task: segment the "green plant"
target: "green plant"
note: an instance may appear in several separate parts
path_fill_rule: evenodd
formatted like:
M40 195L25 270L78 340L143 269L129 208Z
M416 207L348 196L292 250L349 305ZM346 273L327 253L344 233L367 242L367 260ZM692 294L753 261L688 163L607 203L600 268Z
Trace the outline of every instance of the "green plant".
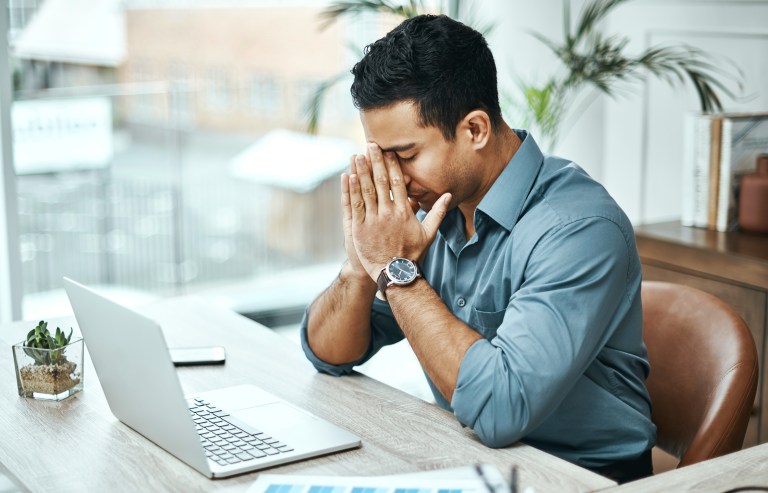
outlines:
M33 359L37 365L44 365L57 364L64 361L65 347L69 344L73 331L72 327L68 336L57 326L55 334L53 337L49 331L47 322L41 320L38 325L27 334L26 340L24 346L24 352Z
M576 22L572 24L569 0L563 0L564 34L562 42L558 43L534 32L530 33L549 48L563 65L563 69L542 83L518 82L516 94L500 90L500 99L505 114L514 112L514 126L522 128L535 128L537 138L545 149L552 150L560 137L563 123L569 115L579 116L596 98L596 94L586 98L581 94L590 86L599 93L615 96L623 82L637 82L645 80L650 74L674 86L681 85L687 80L695 87L703 113L723 110L718 92L734 97L733 93L721 80L732 79L741 88L741 72L736 67L735 76L729 69L734 65L716 61L707 53L689 46L652 47L633 57L624 52L630 40L626 37L604 34L598 30L601 21L617 6L630 0L590 0L584 5ZM406 18L427 13L425 2L416 0L398 3L392 0L346 0L331 3L322 14L325 26L343 16L355 16L365 12L387 13ZM316 133L324 95L331 86L343 78L343 73L320 85L307 104L308 132ZM486 35L493 26L474 27ZM463 23L470 25L477 24L471 19L462 18Z
M595 99L587 99L581 106L573 104L584 89L590 87L610 96L616 95L621 82L637 82L646 80L649 73L673 86L683 85L687 79L694 87L698 96L701 111L709 113L723 110L718 91L734 98L733 92L722 82L722 78L734 80L740 88L741 71L736 67L736 76L703 51L687 45L650 47L634 57L624 54L630 38L614 35L608 36L598 30L599 24L613 9L630 0L591 0L582 9L576 23L572 24L569 0L563 0L564 24L563 40L559 44L535 32L531 34L549 48L564 66L564 71L550 78L541 85L518 82L522 97L518 99L507 97L507 103L516 104L522 116L522 124L527 127L534 124L548 147L554 147L560 136L561 125L568 112L579 114Z
M341 0L330 3L320 14L322 30L343 17L353 17L367 13L377 13L399 17L406 19L429 13L450 15L456 17L457 2L448 1L438 1L435 8L430 9L428 0L408 0L404 1L390 0ZM351 77L350 71L346 70L320 83L306 103L305 110L307 121L307 132L313 134L317 133L323 102L326 95L333 86L341 81ZM477 22L470 10L463 18L464 23L473 27L480 32L486 35L492 31L494 24L484 24ZM351 46L357 58L361 58L363 54L360 48Z

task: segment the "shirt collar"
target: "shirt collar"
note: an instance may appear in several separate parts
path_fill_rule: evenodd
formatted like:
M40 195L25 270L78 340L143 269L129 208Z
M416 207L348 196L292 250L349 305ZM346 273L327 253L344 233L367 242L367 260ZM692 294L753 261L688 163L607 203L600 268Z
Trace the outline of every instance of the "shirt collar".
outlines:
M543 163L544 158L543 154L532 136L526 130L515 130L516 134L522 141L520 146L479 204L476 212L481 211L507 230L511 230L516 223Z

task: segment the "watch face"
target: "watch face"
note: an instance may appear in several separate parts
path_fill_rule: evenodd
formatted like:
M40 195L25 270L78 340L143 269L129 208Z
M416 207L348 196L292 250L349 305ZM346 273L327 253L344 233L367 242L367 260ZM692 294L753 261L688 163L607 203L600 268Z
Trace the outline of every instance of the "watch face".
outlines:
M394 258L387 266L387 273L392 282L396 284L405 284L409 283L415 279L417 275L417 268L415 263L410 260L402 258Z

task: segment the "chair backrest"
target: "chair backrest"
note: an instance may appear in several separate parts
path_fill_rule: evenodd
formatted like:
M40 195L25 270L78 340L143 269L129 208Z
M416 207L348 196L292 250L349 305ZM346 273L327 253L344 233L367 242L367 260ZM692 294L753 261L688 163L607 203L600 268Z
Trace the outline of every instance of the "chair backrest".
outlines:
M652 418L658 429L657 446L680 459L678 468L741 449L756 391L758 378L758 363L754 340L744 320L727 304L716 297L694 288L662 282L644 281L642 285L643 319L643 332L651 367L647 384L652 406Z

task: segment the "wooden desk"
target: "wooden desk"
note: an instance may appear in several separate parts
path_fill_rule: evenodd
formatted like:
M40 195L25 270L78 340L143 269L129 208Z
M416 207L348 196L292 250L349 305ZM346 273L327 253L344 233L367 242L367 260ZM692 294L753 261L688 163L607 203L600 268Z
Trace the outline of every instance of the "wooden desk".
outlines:
M337 378L317 373L295 344L252 321L228 311L207 306L196 298L169 299L139 310L161 322L169 346L224 345L228 353L225 366L180 368L178 374L185 392L190 393L244 383L254 383L315 414L336 423L361 437L363 445L358 449L270 469L277 473L376 475L419 471L478 463L496 464L504 471L516 463L522 487L533 486L537 492L598 490L616 483L533 448L521 444L496 451L483 446L471 432L461 427L450 413L363 375ZM248 474L228 479L210 480L122 424L111 414L87 353L84 378L84 391L61 403L37 401L18 397L10 345L21 340L34 322L0 325L1 350L0 355L0 470L29 491L185 491L245 491L259 473ZM51 326L76 327L72 319L48 321Z
M741 487L752 486L760 486L764 488L768 483L768 443L757 446L727 455L623 485L607 489L606 493L620 493L685 492L690 491L700 493L714 492L718 493Z
M745 234L737 232L722 233L699 228L683 227L678 221L637 226L635 231L639 253L642 260L644 279L664 281L688 285L713 294L733 306L749 325L756 344L761 374L755 401L755 413L750 422L744 442L745 447L768 441L768 368L764 360L768 346L768 236Z

